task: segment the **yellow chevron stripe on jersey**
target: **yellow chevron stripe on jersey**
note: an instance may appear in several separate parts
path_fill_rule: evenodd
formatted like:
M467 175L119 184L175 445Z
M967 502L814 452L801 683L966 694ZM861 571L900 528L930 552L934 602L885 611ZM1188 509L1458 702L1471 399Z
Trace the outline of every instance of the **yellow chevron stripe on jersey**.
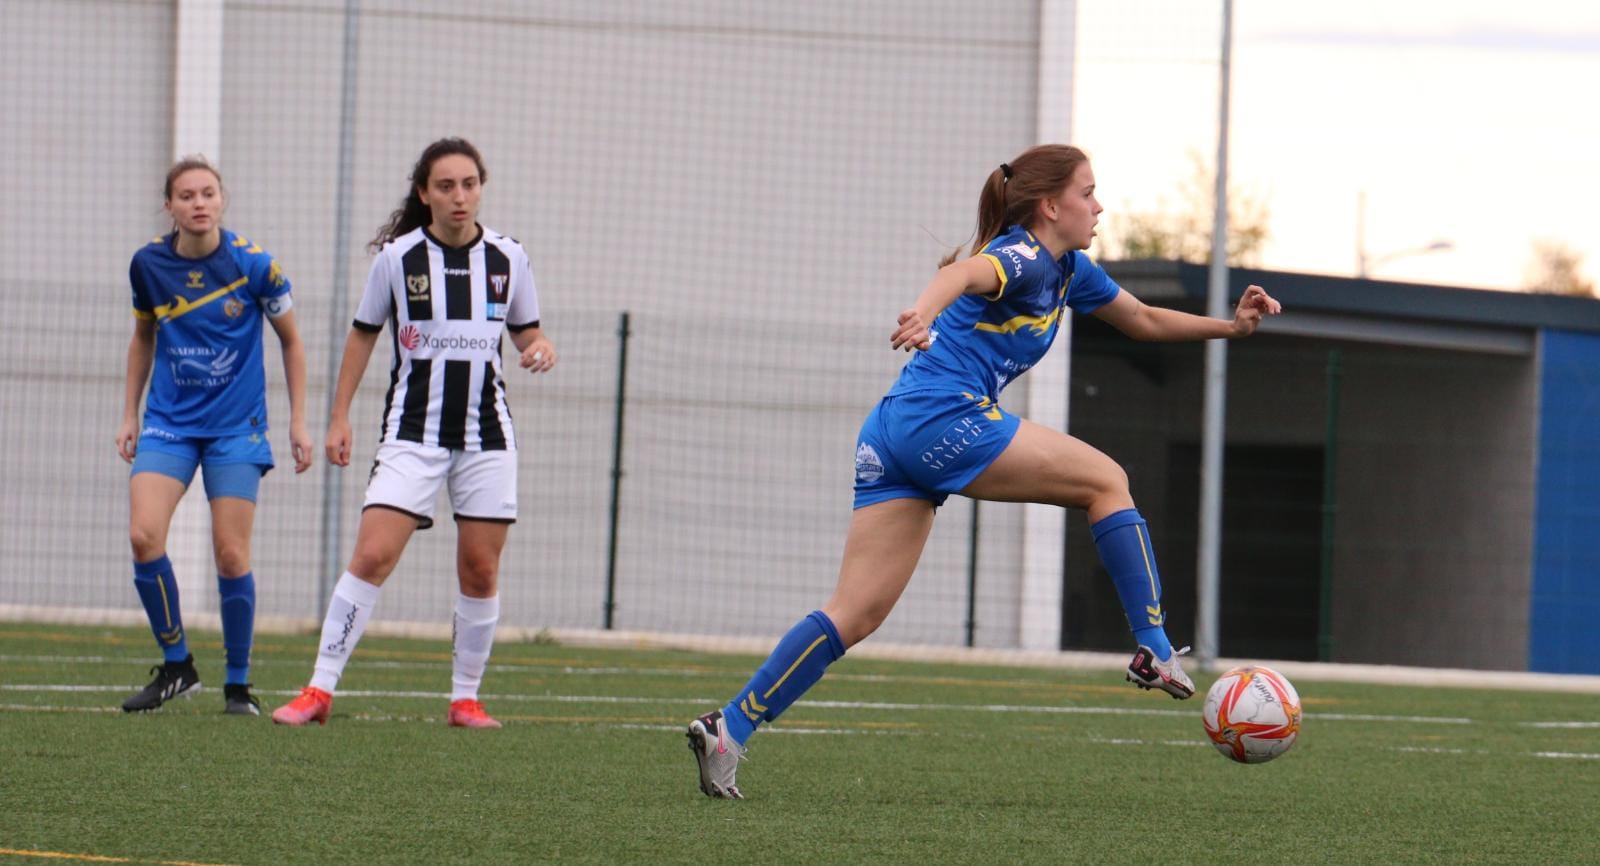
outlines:
M159 305L154 308L154 316L159 321L170 321L218 299L247 283L249 278L245 276L192 302L180 296L175 298L172 304Z
M155 321L155 315L152 313L144 311L134 308L132 311L134 318L142 320L151 321Z
M974 323L974 329L993 333L1008 334L1017 333L1025 327L1031 329L1034 336L1044 336L1060 314L1060 307L1057 307L1047 314L1042 316L1017 316L999 324L980 322Z

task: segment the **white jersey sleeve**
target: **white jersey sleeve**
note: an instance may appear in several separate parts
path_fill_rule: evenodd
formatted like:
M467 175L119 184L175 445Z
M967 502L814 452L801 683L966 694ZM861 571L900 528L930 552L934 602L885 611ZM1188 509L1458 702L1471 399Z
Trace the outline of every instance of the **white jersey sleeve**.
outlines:
M394 277L397 269L396 258L386 246L373 261L364 293L358 306L353 325L358 328L375 332L381 330L384 323L394 315L395 301L392 288L395 283Z
M521 330L540 323L540 311L535 281L530 262L525 251L519 246L520 262L514 263L512 269L510 306L507 317L507 327L512 331Z

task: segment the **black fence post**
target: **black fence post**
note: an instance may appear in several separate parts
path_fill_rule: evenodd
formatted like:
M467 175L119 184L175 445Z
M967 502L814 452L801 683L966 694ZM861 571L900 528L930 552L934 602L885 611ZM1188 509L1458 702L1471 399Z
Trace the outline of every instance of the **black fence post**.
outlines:
M979 513L980 501L973 498L969 532L969 554L967 592L967 609L965 627L965 644L968 648L975 646L976 614L976 598L978 563L979 533Z
M608 557L604 611L604 629L611 630L614 626L614 615L616 607L616 584L621 485L623 474L622 467L628 350L630 335L630 313L624 310L620 315L617 333L619 344L618 372L614 404L614 426L608 537Z

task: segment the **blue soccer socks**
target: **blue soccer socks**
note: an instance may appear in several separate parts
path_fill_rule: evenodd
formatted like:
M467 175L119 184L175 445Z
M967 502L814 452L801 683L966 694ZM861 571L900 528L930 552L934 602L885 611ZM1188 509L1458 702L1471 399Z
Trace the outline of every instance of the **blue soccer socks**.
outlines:
M742 746L762 722L771 722L818 681L828 666L844 655L845 647L832 621L822 611L813 611L794 625L781 639L772 653L735 698L722 709L729 736Z
M1153 549L1148 533L1146 522L1134 507L1113 513L1093 524L1091 530L1103 564L1111 576L1136 642L1150 648L1162 662L1171 657L1172 647L1164 629L1165 613L1160 605L1161 587Z
M226 673L225 684L236 685L247 684L249 680L250 655L252 646L255 602L255 583L251 571L234 579L218 575L218 587L220 598L220 614L226 658Z
M189 655L180 612L179 593L170 560L165 555L148 563L134 563L134 583L155 637L167 662L183 662Z

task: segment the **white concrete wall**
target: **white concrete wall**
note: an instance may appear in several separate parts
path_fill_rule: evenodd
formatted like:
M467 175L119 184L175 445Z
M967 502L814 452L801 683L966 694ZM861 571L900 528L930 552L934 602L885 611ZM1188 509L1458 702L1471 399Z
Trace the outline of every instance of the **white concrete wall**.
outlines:
M905 359L886 350L886 334L946 249L968 238L982 178L1036 137L1038 3L930 2L755 4L721 2L473 4L470 16L443 2L364 2L359 28L352 242L334 249L343 5L336 1L225 5L221 166L232 202L225 222L276 254L293 282L310 357L312 429L321 440L328 353L338 352L370 259L362 247L404 193L411 164L427 141L455 133L478 143L490 168L482 221L523 240L534 260L549 332L563 351L562 368L546 381L512 378L513 408L522 442L521 517L504 557L506 622L520 626L598 626L602 613L617 312L634 311L617 620L620 627L770 635L827 598L844 536L856 425ZM0 315L28 336L0 342L0 379L5 380L2 557L19 579L0 582L0 603L129 608L125 468L111 451L128 329L126 263L134 248L161 228L159 186L172 141L172 4L85 2L33 5L7 22L0 108L25 122L13 129L27 206L4 209ZM318 555L320 472L295 477L287 465L287 404L275 339L267 338L277 468L264 483L255 550L263 614L319 617L323 603ZM964 637L967 505L955 499L943 511L921 571L883 633L895 641L955 643ZM1013 506L985 507L978 643L1011 646L1017 638L1021 513ZM443 620L453 591L453 529L448 519L416 541L385 593L380 618ZM386 334L356 403L357 451L341 487L348 554L387 377ZM352 295L338 309L329 295L336 255L350 267ZM1025 382L1008 391L1008 404L1024 408Z

